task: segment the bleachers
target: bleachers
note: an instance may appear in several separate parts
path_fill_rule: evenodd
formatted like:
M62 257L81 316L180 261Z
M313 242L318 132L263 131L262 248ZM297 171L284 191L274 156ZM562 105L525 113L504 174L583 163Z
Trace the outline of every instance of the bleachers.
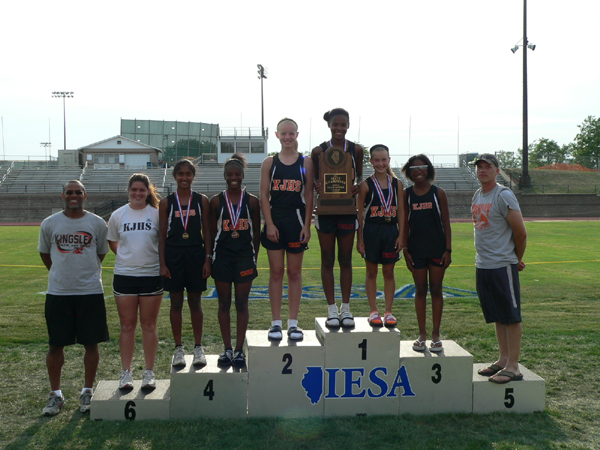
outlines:
M79 179L81 173L81 169L20 169L11 171L2 185L0 191L4 193L16 194L23 193L51 193L55 192L62 193L62 187L68 180Z
M176 183L171 173L172 168L132 169L88 169L84 171L82 180L88 192L106 192L125 193L127 189L127 182L132 173L140 172L147 174L161 195L165 196L173 192L176 188ZM79 179L82 173L81 169L13 169L8 175L0 187L0 193L47 193L60 192L64 183L72 179ZM473 191L480 186L471 168L452 168L442 167L436 169L437 176L435 184L448 191ZM221 164L204 164L197 167L197 172L192 188L196 191L212 196L226 188ZM249 192L259 196L261 164L251 164L245 171L244 185ZM394 168L394 172L402 181L406 188L412 184L401 173L399 168ZM365 165L363 172L363 179L373 174L373 168ZM498 182L505 185L503 178L499 175Z
M85 172L82 181L88 192L118 192L122 193L126 192L129 178L134 173L143 173L147 175L152 183L155 185L160 194L166 194L169 192L163 192L163 181L165 177L165 169L158 168L148 169L129 169L125 170L119 169L91 169L87 168ZM168 176L170 177L169 169L167 169Z

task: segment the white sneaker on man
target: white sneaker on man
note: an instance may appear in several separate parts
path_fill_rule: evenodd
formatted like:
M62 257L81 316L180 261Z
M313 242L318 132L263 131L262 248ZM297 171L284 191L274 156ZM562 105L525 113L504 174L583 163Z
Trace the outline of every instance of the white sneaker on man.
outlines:
M51 392L46 406L43 409L43 414L46 416L53 416L58 414L63 406L65 402L64 396L59 396L54 393L56 392Z
M194 347L193 354L193 363L191 363L195 366L203 366L207 365L207 362L204 349L202 346L198 345Z

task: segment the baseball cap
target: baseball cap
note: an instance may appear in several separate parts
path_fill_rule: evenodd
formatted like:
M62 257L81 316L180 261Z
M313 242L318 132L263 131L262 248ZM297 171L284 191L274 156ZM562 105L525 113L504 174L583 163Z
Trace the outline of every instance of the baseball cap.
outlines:
M473 164L475 165L480 161L484 161L497 167L499 167L499 163L495 155L493 155L488 153L484 153L484 154L479 155L474 159Z

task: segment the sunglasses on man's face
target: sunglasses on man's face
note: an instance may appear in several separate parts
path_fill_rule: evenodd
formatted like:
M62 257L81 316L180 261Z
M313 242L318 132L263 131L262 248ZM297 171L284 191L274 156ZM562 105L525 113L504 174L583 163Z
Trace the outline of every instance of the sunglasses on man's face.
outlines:
M74 195L72 194L79 195L83 195L83 191L79 190L74 190L76 191L70 190L66 190L65 193L65 195Z
M420 165L418 166L410 166L409 168L412 170L425 170L429 167L426 165Z

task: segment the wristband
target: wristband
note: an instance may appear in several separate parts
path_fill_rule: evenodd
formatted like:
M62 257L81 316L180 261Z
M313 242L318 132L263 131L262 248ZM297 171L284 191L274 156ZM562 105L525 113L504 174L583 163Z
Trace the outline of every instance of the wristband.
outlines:
M444 251L451 253L452 253L452 249L445 248L447 249Z
M206 254L206 258L208 258L212 259L213 257L213 255L211 254Z

